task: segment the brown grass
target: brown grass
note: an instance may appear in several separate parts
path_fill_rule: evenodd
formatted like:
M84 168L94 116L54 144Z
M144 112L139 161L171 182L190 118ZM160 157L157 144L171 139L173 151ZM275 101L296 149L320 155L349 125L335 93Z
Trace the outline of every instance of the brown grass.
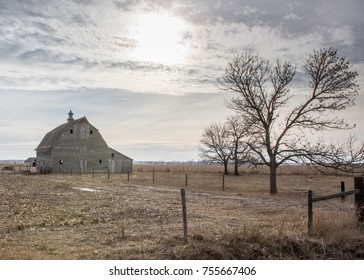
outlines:
M222 191L222 180L221 167L161 166L136 166L128 183L127 175L112 174L109 181L106 174L84 175L36 175L30 176L8 173L0 176L0 259L360 259L364 257L364 244L363 231L356 226L352 196L343 203L338 199L314 203L314 235L307 236L307 190L312 189L315 195L339 192L340 181L345 181L348 190L353 187L353 177L325 176L311 171L305 167L286 167L280 170L278 196L269 196L268 176L265 169L252 170L245 168L241 176L225 176L225 191ZM183 242L182 220L179 189L185 187L185 177L188 173L187 198L189 233L188 245ZM152 179L154 169L154 185Z

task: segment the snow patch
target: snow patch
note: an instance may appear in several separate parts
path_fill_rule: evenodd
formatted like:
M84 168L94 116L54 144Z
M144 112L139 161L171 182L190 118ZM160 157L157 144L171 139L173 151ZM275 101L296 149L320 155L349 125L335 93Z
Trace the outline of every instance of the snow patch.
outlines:
M82 188L74 188L74 189L82 191L93 192L100 192L100 190L90 188L86 188L84 187Z

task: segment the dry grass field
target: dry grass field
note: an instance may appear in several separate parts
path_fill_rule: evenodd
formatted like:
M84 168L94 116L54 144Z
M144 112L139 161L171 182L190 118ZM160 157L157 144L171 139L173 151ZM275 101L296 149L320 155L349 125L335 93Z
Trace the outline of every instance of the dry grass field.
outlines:
M310 237L307 233L307 191L312 190L316 196L340 192L340 181L345 181L347 189L353 189L353 177L340 174L323 175L306 167L283 167L279 170L278 183L278 195L269 196L269 179L266 169L242 168L242 176L225 176L225 190L222 189L222 168L218 166L201 166L142 165L134 167L134 172L128 179L126 174L95 174L75 174L29 175L5 171L0 176L0 259L364 259L364 232L356 223L353 196L347 197L344 203L339 199L314 203L314 232ZM182 213L180 189L186 188L188 219L188 243L183 242Z

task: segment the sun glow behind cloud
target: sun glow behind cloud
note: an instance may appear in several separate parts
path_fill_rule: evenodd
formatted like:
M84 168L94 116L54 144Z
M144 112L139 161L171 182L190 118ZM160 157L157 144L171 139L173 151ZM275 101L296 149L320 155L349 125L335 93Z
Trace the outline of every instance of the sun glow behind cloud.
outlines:
M164 64L171 64L182 63L186 54L187 50L183 43L183 34L186 30L186 24L179 18L164 14L159 14L152 13L139 16L135 27L134 38L137 43L133 56L138 60Z

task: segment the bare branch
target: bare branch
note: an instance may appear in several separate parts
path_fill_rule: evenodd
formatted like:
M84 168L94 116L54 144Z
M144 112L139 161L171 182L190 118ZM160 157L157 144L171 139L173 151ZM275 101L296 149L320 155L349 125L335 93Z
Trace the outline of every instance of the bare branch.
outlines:
M339 58L336 54L336 50L331 49L322 49L313 53L305 62L304 67L311 79L309 85L312 90L311 94L303 104L293 109L287 119L287 128L294 127L308 128L313 130L334 129L351 129L352 127L343 120L336 117L331 118L327 117L323 118L322 113L329 111L338 111L343 110L354 104L354 100L358 93L358 86L356 80L358 73L354 71L349 71L349 62L345 61L345 58Z
M305 148L301 150L301 154L299 155L302 161L309 162L313 166L317 167L318 166L337 170L345 172L355 173L358 172L362 173L364 165L364 142L358 143L358 139L354 136L350 135L346 142L333 144L326 144L320 141L314 145L309 144Z

